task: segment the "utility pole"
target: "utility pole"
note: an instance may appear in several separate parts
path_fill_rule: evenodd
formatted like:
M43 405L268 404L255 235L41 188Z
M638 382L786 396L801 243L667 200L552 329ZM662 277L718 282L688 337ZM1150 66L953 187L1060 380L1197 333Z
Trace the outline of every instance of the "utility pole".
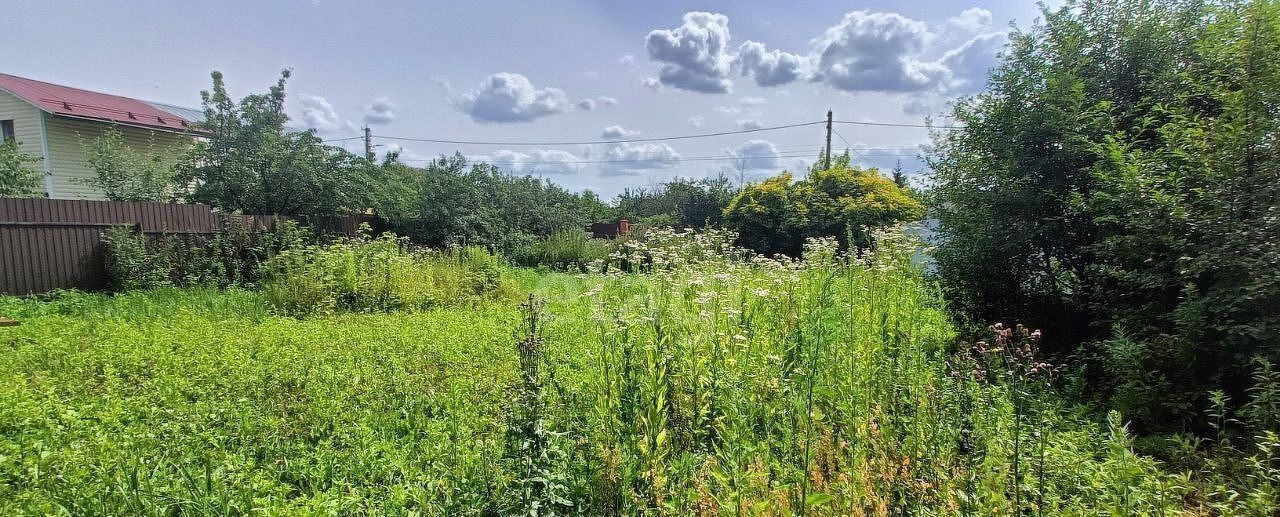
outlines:
M364 128L364 135L365 153L367 158L372 161L375 157L374 152L374 148L372 142L371 128L367 124ZM828 148L829 146L829 137L828 135ZM827 127L831 127L829 123Z
M826 124L826 143L824 165L824 169L830 169L831 165L831 140L833 128L833 114L832 110L828 110Z

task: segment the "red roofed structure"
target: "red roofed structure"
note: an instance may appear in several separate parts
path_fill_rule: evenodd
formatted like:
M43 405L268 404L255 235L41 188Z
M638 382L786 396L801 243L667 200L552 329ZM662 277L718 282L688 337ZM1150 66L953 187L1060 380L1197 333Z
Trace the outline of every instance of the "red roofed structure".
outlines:
M187 120L175 113L162 109L151 103L131 98L79 89L0 73L0 89L9 93L31 104L48 113L62 116L114 122L127 125L143 126L151 129L182 132L193 132L195 120Z
M21 152L41 159L38 167L44 171L44 193L46 197L101 199L103 194L86 182L96 174L88 165L85 147L110 127L116 127L128 145L140 151L168 155L176 160L178 151L203 132L195 127L204 113L198 110L76 88L0 73L0 140L17 142Z

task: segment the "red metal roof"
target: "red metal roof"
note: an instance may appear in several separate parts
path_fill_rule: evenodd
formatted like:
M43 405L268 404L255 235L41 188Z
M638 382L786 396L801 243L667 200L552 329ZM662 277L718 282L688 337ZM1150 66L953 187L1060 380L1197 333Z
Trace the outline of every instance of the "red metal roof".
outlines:
M51 114L100 120L177 132L192 132L196 130L190 126L196 122L185 119L140 100L53 84L0 73L0 89L16 96Z

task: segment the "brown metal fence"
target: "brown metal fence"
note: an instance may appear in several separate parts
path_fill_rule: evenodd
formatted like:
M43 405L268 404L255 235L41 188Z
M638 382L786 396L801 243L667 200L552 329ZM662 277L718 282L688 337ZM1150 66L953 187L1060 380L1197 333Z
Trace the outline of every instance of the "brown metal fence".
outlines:
M215 213L209 205L136 202L0 198L0 294L30 294L70 288L93 290L105 288L106 281L103 264L101 233L113 225L132 225L147 234L212 234L230 224L238 223L257 230L271 230L282 221L293 218L270 215L237 215ZM379 220L369 214L309 219L303 222L327 233L354 235L363 222L377 228Z

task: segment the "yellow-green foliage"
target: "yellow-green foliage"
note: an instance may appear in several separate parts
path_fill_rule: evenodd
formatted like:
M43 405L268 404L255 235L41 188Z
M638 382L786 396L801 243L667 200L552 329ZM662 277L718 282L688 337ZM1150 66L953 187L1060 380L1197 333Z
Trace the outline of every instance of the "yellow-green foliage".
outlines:
M263 286L264 297L271 305L288 314L303 315L317 312L418 310L437 306L474 304L486 300L512 298L515 293L513 285L503 278L504 267L498 259L481 248L469 247L440 252L411 249L405 239L386 234L374 239L361 238L339 241L327 246L313 246L288 250L270 260L266 265L268 279Z
M875 169L859 169L837 164L828 169L813 171L807 179L793 183L791 174L787 172L743 188L725 209L725 222L738 232L740 244L759 252L768 254L783 253L794 256L798 254L806 238L832 236L844 240L851 232L855 238L854 246L866 246L870 232L899 222L919 219L924 213L923 205Z

